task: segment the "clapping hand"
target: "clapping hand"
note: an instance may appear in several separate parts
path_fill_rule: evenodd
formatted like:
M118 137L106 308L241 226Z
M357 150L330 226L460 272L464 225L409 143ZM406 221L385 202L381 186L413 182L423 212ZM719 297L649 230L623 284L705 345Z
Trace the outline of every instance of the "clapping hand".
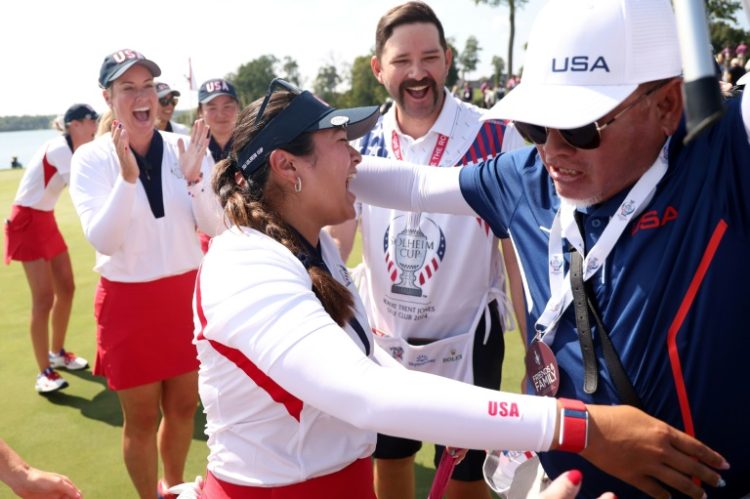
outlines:
M127 131L119 121L113 119L111 133L117 156L119 160L121 176L126 182L135 183L139 176L140 171L134 154L130 147L129 138Z
M187 149L181 137L178 141L178 147L180 155L179 160L180 169L185 179L190 183L198 181L200 176L201 165L205 155L210 139L210 129L203 119L199 119L195 121L192 129L190 142Z

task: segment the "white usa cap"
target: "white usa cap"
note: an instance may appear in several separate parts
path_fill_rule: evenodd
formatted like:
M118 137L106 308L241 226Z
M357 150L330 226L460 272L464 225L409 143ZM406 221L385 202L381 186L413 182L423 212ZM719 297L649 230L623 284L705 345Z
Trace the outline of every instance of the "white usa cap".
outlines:
M675 19L669 0L550 0L543 8L534 23L529 39L522 80L511 92L486 113L483 119L507 119L560 129L576 128L597 120L616 107L642 83L681 75L681 61Z

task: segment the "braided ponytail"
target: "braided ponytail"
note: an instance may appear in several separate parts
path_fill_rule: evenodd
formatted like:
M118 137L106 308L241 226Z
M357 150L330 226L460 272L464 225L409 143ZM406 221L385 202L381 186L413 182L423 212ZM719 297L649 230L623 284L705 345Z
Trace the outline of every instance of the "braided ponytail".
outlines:
M306 249L298 234L270 205L268 200L284 194L282 190L269 180L269 167L267 163L261 167L248 179L242 179L238 171L236 160L237 151L241 150L262 127L288 104L294 96L290 93L279 92L273 95L264 113L264 120L256 126L255 119L260 101L256 101L242 112L233 135L233 151L227 159L221 161L215 166L212 182L212 188L219 198L227 219L233 225L250 227L269 236L283 245L296 256L305 255ZM353 317L354 301L348 289L319 266L305 265L312 282L312 289L331 318L342 327ZM313 147L311 134L302 134L291 143L281 148L295 155L304 155L312 153Z

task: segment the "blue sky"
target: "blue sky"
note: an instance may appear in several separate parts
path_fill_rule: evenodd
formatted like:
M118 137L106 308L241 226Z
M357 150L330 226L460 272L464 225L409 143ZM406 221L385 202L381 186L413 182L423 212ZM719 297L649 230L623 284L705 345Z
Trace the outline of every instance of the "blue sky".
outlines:
M99 67L106 54L122 48L138 50L159 64L163 73L161 79L183 93L178 109L195 103L195 92L190 93L185 78L190 57L197 83L232 72L242 64L264 54L273 54L280 58L288 55L296 59L309 88L320 65L333 62L338 66L368 52L374 45L374 33L377 20L389 8L403 2L396 0L243 0L129 0L125 2L82 0L63 2L56 0L11 1L0 2L0 18L4 19L0 33L0 64L3 68L0 80L0 115L61 113L73 102L87 102L100 111L106 107L97 84ZM489 62L494 54L506 59L508 34L507 7L474 6L474 0L427 0L443 22L447 37L454 38L458 50L462 49L468 36L474 34L482 47L480 69L473 77L491 73ZM531 0L517 15L515 67L522 63L524 44L534 15L545 0Z

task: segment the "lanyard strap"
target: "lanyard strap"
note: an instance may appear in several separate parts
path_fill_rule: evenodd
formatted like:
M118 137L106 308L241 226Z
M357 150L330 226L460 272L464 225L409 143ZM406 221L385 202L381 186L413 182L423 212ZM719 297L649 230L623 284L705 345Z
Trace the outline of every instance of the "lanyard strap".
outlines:
M548 253L548 270L551 296L543 312L536 323L537 338L543 339L548 345L552 344L557 326L564 312L573 301L569 275L564 275L563 235L580 254L585 256L582 263L582 277L585 282L601 268L629 223L640 214L655 193L657 185L666 173L668 166L667 155L669 140L666 140L661 152L655 161L630 190L608 223L600 238L586 255L584 251L583 238L575 220L576 207L564 198L551 226Z
M438 133L437 140L430 157L429 166L439 166L441 160L446 149L449 139L449 137L443 134ZM392 130L391 139L391 147L394 157L398 160L403 160L403 157L398 133L394 130Z

